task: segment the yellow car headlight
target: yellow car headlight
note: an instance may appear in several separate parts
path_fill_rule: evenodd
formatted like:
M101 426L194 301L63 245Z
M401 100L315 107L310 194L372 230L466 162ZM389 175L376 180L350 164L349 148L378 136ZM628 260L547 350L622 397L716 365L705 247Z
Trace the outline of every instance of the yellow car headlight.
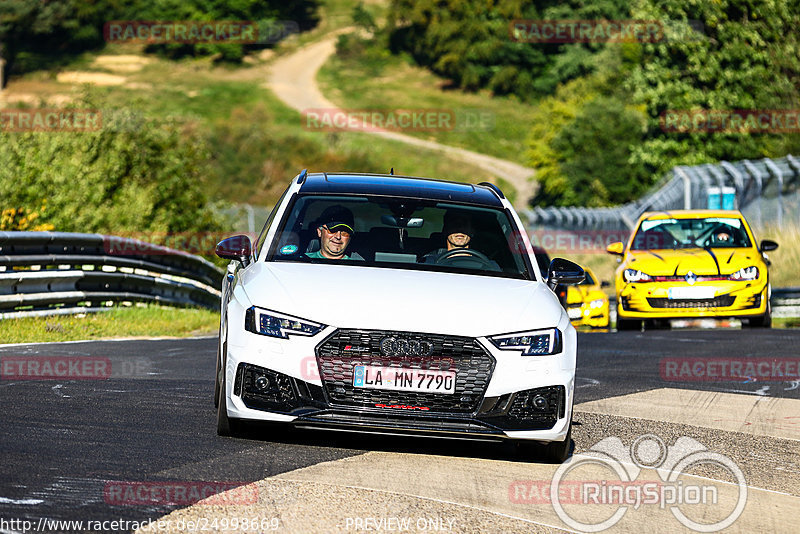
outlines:
M604 305L604 300L602 299L597 299L590 302L590 308L600 308Z
M624 280L629 283L636 282L647 282L652 280L651 276L638 270L634 269L626 269L623 274Z
M759 275L759 269L755 266L751 266L749 267L743 268L735 272L728 277L732 280L753 280L757 279Z

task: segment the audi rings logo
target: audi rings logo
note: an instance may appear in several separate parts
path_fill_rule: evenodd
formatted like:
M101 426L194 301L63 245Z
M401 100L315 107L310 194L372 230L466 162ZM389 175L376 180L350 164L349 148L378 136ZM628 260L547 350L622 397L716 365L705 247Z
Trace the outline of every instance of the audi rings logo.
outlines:
M426 356L431 354L433 346L432 343L426 341L410 340L405 338L387 337L381 340L380 345L381 352L387 356Z

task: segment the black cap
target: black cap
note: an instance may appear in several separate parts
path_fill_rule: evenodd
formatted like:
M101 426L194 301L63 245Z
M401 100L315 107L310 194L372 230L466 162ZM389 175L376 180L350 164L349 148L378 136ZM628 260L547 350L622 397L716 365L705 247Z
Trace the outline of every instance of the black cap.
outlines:
M470 237L474 235L474 228L470 217L467 213L460 211L448 210L445 214L444 219L443 232L446 236L455 233L462 233L470 236Z
M338 205L330 206L324 210L318 220L317 227L326 226L330 232L334 232L341 229L345 229L353 233L355 232L354 227L354 218L352 212L348 209Z

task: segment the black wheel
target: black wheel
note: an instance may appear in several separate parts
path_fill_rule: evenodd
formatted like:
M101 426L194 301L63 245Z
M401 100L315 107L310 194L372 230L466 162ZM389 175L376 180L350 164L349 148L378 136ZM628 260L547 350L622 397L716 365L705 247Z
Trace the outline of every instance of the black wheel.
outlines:
M217 405L217 434L221 436L236 436L241 422L237 419L228 417L226 404L225 369L225 364L223 363L222 368L222 372L218 382L220 393ZM225 355L226 341L223 344L223 358Z
M220 358L219 343L217 349L215 372L215 377L214 400L214 406L218 407L219 403L220 391Z
M666 319L653 319L645 322L645 330L671 330L671 324L670 320Z
M536 461L548 463L561 464L569 457L572 446L571 432L572 424L570 424L565 441L557 442L551 442L544 444L528 441L519 441L517 444L517 453L524 458L532 461Z
M642 322L639 320L633 320L623 319L617 318L616 325L617 331L626 331L641 330L641 326Z
M748 319L742 321L743 328L771 328L772 323L771 310L771 304L767 301L767 306L765 314L761 316L755 317Z

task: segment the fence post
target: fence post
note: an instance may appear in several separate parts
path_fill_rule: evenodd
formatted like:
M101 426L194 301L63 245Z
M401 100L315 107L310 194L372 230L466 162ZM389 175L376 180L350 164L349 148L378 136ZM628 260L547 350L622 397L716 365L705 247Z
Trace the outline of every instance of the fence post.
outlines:
M783 173L772 160L766 158L763 160L768 170L778 179L777 210L777 220L779 229L782 229L783 207L782 203L783 187Z
M687 210L691 210L691 179L686 173L680 166L676 166L673 170L673 173L678 175L683 181L684 187L684 194L683 209Z

